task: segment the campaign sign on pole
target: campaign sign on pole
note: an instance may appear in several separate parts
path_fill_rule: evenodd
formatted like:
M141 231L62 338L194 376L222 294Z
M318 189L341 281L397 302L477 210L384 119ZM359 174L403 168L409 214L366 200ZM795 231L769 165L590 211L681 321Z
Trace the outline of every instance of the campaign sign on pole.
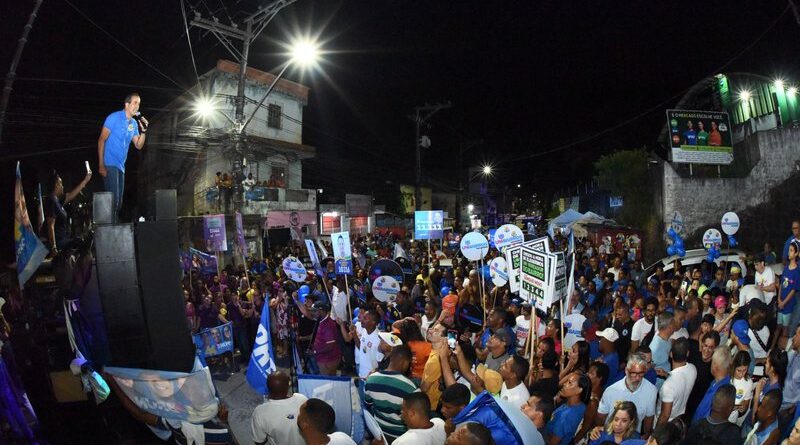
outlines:
M528 247L522 247L520 254L520 296L525 300L529 302L536 308L544 311L548 310L547 295L549 288L549 279L551 275L551 270L550 259L548 254L534 250Z
M349 237L349 232L342 232L332 233L331 236L332 247L334 252L335 268L336 275L353 275L352 257L351 248Z
M313 267L318 276L323 277L324 275L324 271L322 267L313 241L309 239L305 239L306 248Z
M285 258L282 263L282 269L286 274L289 279L298 283L301 283L305 281L307 277L307 272L304 265L297 258L289 256Z
M204 238L206 245L206 250L211 252L220 251L227 251L227 244L225 220L225 215L220 214L218 215L208 215L204 216Z
M546 253L550 253L549 242L548 237L543 237L532 240L523 243L524 246L529 247L535 250Z
M237 242L237 248L239 253L243 258L248 256L247 242L246 244L243 227L242 216L239 212L235 212L235 219Z
M489 265L490 269L490 276L492 281L495 286L503 286L507 283L509 278L507 264L505 259L501 257L496 257L491 261Z
M372 283L372 291L375 298L382 302L387 302L394 301L400 289L398 282L392 276L382 276Z
M464 257L471 261L477 261L483 258L488 253L489 247L488 241L480 232L470 232L463 236L461 240L460 247L462 253Z
M732 235L736 234L738 230L740 225L740 221L738 215L734 212L728 212L723 215L721 221L721 225L723 232L727 235Z
M506 248L505 252L506 262L508 270L508 279L510 291L515 294L520 291L520 283L519 279L520 271L520 255L522 244L517 244Z
M433 211L415 211L415 230L414 237L419 240L438 239L443 239L444 213L442 210L435 210Z
M217 356L227 352L232 352L234 348L232 332L232 322L211 328L205 329L201 331L193 336L194 342L197 348L205 358Z
M524 241L524 236L522 230L514 224L505 224L497 229L494 236L494 243L497 249L503 252L505 248L511 245L521 243Z
M722 237L718 229L713 228L709 228L704 234L702 239L702 243L705 249L708 250L715 246L718 248L721 246L722 241Z
M567 270L564 252L556 252L555 254L551 254L551 263L553 266L551 269L551 290L550 294L552 299L548 305L560 300L566 296L567 280Z

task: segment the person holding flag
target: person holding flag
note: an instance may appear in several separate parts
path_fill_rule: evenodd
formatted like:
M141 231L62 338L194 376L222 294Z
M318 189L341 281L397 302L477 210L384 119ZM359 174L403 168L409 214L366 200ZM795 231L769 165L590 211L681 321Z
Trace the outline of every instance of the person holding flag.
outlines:
M249 385L258 393L263 395L267 395L267 377L277 369L275 361L270 328L270 320L269 305L264 304L260 320L257 328L257 332L246 374L246 379Z

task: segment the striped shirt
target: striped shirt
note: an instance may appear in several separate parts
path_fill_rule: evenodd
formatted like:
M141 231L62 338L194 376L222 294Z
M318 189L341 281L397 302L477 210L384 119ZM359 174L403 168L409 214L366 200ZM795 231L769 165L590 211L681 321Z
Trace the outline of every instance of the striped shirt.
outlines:
M407 429L400 416L402 402L405 395L414 392L418 392L419 388L409 379L399 372L385 371L379 371L372 374L367 378L365 386L365 395L366 401L384 434L392 440L405 433Z

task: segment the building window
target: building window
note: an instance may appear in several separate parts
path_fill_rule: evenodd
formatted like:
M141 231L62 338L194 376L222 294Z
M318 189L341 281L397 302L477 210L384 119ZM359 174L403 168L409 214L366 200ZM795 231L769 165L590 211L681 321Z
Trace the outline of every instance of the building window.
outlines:
M329 234L341 231L341 220L339 215L334 212L331 214L327 214L323 213L322 220L322 234Z
M278 105L274 104L268 104L268 115L267 124L269 128L281 129L281 123L282 107Z

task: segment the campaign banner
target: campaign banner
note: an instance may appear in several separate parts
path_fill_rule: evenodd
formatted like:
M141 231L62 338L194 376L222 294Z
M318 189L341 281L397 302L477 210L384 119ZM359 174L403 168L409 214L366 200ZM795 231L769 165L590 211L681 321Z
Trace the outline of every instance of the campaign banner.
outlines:
M493 238L496 248L502 252L508 246L524 242L524 235L521 229L517 226L513 224L505 224L497 229Z
M444 212L441 210L435 210L433 211L415 211L415 219L414 217L415 230L414 237L419 240L438 239L443 239L444 221Z
M361 443L364 436L365 428L362 411L362 405L358 390L352 378L344 376L329 376L301 374L297 376L298 392L309 398L315 398L323 401L332 407L336 414L335 419L336 430L347 434L357 443Z
M234 350L232 330L232 321L223 325L203 330L193 335L194 344L204 357L214 357Z
M520 254L520 296L525 300L529 302L537 309L545 311L549 308L548 300L552 300L548 296L550 285L549 281L551 278L551 259L549 255L545 253L537 251L528 247L522 247Z
M462 237L460 244L460 249L463 256L471 261L477 261L485 257L489 250L488 240L480 232L469 232Z
M505 251L506 261L508 272L508 279L510 291L514 293L520 292L520 282L519 278L520 274L520 262L521 250L522 244L507 247Z
M721 227L723 232L727 235L735 235L739 229L740 225L740 221L738 215L734 212L726 212L723 216L721 220Z
M714 228L709 228L704 234L702 238L702 244L705 249L708 250L715 246L719 249L722 243L722 237L720 231Z
M274 360L274 352L271 337L269 304L265 304L262 311L260 322L257 328L255 340L246 373L246 380L251 387L259 394L265 395L268 393L267 382L267 376L276 370L277 366Z
M372 291L375 298L382 302L390 302L395 300L397 295L400 291L400 287L397 280L392 277L387 275L388 276L382 276L373 282L372 287Z
M349 232L344 232L331 233L331 242L334 253L335 269L337 275L353 275L352 257Z
M523 245L531 248L535 250L549 254L550 252L549 240L548 237L541 237L536 239L525 242Z
M35 234L32 227L28 214L22 185L20 163L17 161L16 170L16 180L14 190L14 233L17 273L20 287L22 287L38 268L48 254L48 250Z
M237 211L235 214L235 221L237 241L237 250L239 254L243 257L248 257L248 251L247 244L245 240L244 232L243 228L242 215Z
M225 215L221 214L217 215L208 215L204 216L204 238L206 245L206 250L213 252L218 251L227 251L227 241L226 234Z
M203 275L214 275L218 272L217 265L217 259L214 255L192 248L190 248L188 252L181 252L184 266L184 271L187 272L191 269L192 270L198 272ZM188 265L186 260L188 257Z
M677 163L686 163L728 165L733 162L733 152L732 135L729 115L723 112L683 110L666 110L669 130L668 141L671 151L671 161Z
M507 264L505 259L501 257L497 257L492 260L489 265L490 271L490 276L492 281L495 286L503 286L507 283L509 278Z
M565 256L563 252L558 252L550 255L553 266L551 270L551 286L550 293L551 297L550 304L566 297L567 283L567 269Z
M315 271L318 276L323 277L324 275L324 271L322 267L313 241L306 238L305 242L306 248L313 267Z
M153 370L111 367L105 367L104 371L112 376L129 399L141 409L151 414L168 419L199 424L206 422L216 416L218 408L218 403L209 369L204 367L190 373L172 372Z
M307 276L307 272L304 265L296 258L290 256L285 258L282 262L282 268L288 278L295 282L300 283L305 282Z

